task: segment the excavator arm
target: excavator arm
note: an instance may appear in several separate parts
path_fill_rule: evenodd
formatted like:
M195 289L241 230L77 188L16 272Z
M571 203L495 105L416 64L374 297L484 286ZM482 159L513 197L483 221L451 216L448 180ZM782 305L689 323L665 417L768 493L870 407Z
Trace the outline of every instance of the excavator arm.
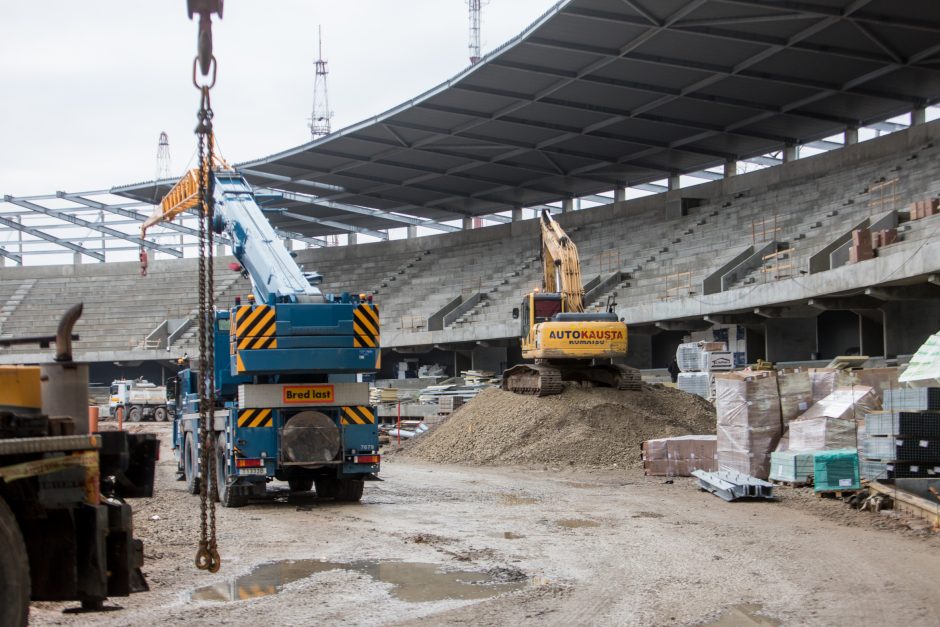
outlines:
M577 247L557 222L551 216L547 210L543 210L540 218L543 262L543 288L548 293L561 293L565 301L565 311L579 313L584 311L583 302L584 295L579 257Z

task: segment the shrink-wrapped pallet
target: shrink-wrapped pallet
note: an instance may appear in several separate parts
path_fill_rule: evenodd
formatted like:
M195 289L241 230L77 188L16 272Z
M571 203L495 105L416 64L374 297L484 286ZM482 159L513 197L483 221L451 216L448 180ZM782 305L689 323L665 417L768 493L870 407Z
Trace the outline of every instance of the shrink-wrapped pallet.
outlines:
M644 474L656 476L690 476L693 470L715 471L717 467L716 456L716 435L689 435L645 441L643 445Z
M854 420L822 416L818 417L792 421L789 426L789 449L796 451L813 451L856 448L856 424Z
M810 374L804 371L786 372L782 371L777 374L777 379L780 398L782 423L785 430L790 421L795 419L808 410L813 403L812 385Z
M772 372L739 372L716 376L717 450L719 470L737 471L761 479L768 479L770 465L770 454L781 435L780 402L776 378Z

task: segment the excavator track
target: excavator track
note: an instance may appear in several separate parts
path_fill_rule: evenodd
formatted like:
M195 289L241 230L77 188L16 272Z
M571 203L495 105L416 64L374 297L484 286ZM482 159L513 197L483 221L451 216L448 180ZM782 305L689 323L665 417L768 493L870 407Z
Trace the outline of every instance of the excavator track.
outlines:
M520 364L503 372L502 389L518 394L531 395L542 397L561 393L563 388L561 371L557 368L541 364Z
M628 366L618 365L616 367L620 372L617 388L621 390L627 390L640 391L642 388L642 380L640 370Z

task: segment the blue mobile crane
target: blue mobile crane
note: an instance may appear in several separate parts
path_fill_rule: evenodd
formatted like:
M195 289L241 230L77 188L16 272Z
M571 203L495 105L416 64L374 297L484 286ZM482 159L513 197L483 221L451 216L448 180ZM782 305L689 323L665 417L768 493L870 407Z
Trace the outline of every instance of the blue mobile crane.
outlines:
M280 241L260 207L248 182L233 169L212 169L214 209L213 231L230 236L235 257L251 278L253 292L244 304L238 297L230 309L216 309L213 318L215 400L205 438L201 438L199 381L204 365L193 361L178 374L173 439L179 474L191 494L199 494L202 478L209 475L200 465L200 448L209 446L219 501L225 508L245 505L250 497L264 496L267 483L275 479L288 482L292 491L316 490L317 495L341 501L359 501L365 480L376 480L380 465L379 444L375 408L369 405L368 383L357 382L357 375L376 371L380 363L378 306L359 294L323 295L317 286L320 276L303 271ZM177 183L141 231L197 206L200 171L192 170Z

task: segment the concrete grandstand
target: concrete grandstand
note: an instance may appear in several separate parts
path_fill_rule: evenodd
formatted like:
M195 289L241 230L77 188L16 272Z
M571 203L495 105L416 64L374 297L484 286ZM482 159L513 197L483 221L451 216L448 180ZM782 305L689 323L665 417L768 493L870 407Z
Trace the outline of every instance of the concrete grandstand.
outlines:
M717 330L746 336L742 359L805 362L851 353L890 358L911 354L940 324L940 216L913 219L911 204L939 196L940 122L927 122L928 107L940 99L940 7L931 2L787 2L718 0L612 3L572 0L560 3L520 36L453 80L386 114L295 149L237 166L269 199L271 221L288 238L314 242L344 232L350 245L297 250L298 260L325 276L323 291L373 292L381 307L384 376L393 376L398 362L443 364L453 374L470 367L496 371L520 359L513 309L540 278L538 227L529 210L549 206L580 248L589 303L596 308L610 306L631 326L629 363L642 368L664 368L684 336ZM101 364L163 364L193 349L195 261L160 258L142 280L134 263L0 268L0 336L50 332L63 305L86 300L77 358ZM853 229L898 229L899 241L879 247L875 259L853 263L848 259ZM219 258L216 301L223 307L248 290L247 281ZM115 187L111 192L141 204L161 196L172 180ZM37 355L11 350L0 356L3 361L31 360ZM865 127L896 131L864 142ZM627 200L627 187L663 192ZM606 204L575 211L578 196L602 202ZM834 149L798 159L802 146ZM407 226L407 239L390 240L389 229ZM742 161L771 167L740 173ZM471 229L479 216L499 225ZM691 186L689 175L716 180ZM440 234L417 237L419 228Z

